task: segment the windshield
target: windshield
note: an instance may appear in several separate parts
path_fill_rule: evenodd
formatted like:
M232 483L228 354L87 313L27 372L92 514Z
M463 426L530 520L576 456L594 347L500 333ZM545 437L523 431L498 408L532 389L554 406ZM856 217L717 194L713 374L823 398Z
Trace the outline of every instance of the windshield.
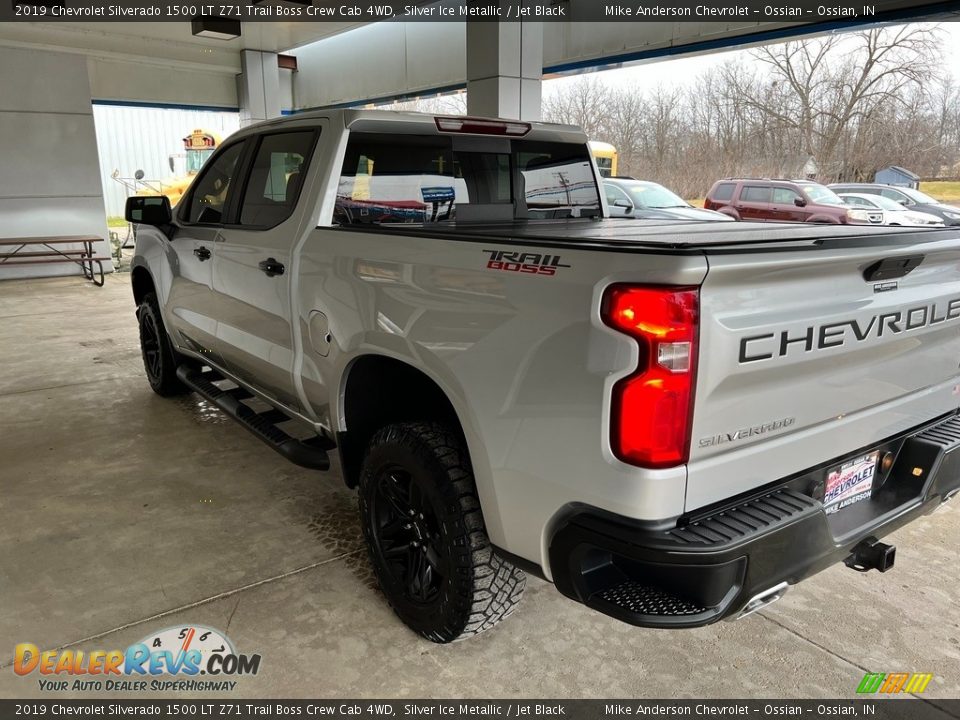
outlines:
M188 149L186 152L186 170L188 174L197 174L206 161L214 152L213 148L207 149Z
M841 205L846 204L838 195L828 188L822 185L815 184L802 185L802 189L812 202L820 204Z
M337 192L333 221L340 224L385 223L491 222L518 219L547 219L598 216L600 204L591 158L585 144L529 141L518 139L458 136L455 146L452 136L400 136L359 132L351 132Z
M650 182L636 182L623 185L633 201L638 207L650 209L660 209L682 207L687 207L688 203L668 189L658 184Z
M941 204L940 202L917 190L905 187L897 187L896 189L906 195L912 200L917 203L928 204Z

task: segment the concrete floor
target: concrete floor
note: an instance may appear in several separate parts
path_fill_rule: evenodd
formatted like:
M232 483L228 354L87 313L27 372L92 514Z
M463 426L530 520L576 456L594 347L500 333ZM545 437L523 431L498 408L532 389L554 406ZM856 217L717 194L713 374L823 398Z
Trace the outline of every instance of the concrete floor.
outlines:
M0 282L0 617L0 697L41 697L36 675L21 679L11 669L14 643L30 641L45 649L71 647L86 650L123 648L164 627L198 622L224 630L240 652L262 654L261 674L241 679L232 697L808 697L851 697L864 672L923 671L936 675L925 695L934 698L960 697L959 507L948 505L892 537L898 548L897 567L886 576L833 568L795 588L779 604L743 621L684 631L649 631L623 625L561 597L549 584L531 578L521 610L496 630L466 643L440 647L414 636L395 618L371 582L357 523L355 495L344 488L337 472L315 473L289 464L196 396L167 401L152 394L143 376L127 275L116 275L101 290L78 278Z

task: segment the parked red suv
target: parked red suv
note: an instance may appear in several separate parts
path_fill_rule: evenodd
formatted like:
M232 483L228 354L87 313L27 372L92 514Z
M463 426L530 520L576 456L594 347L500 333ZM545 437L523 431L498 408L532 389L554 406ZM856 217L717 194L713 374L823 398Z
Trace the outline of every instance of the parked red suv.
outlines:
M842 224L879 224L883 222L882 213L874 213L878 216L872 219L870 211L848 207L843 200L826 186L811 181L802 181L743 178L729 178L715 183L709 192L704 203L706 209L715 210L742 221L779 222L800 222Z

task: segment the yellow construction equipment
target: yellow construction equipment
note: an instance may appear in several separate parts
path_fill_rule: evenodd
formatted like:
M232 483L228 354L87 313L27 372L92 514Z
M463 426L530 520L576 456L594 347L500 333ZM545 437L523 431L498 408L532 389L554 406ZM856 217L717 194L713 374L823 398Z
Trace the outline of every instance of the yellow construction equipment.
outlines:
M183 139L185 163L185 174L162 180L145 180L141 177L136 179L137 188L135 194L143 196L164 195L168 197L172 207L177 204L194 178L222 141L221 137L216 133L202 129L196 129ZM171 170L174 169L174 156L170 156Z

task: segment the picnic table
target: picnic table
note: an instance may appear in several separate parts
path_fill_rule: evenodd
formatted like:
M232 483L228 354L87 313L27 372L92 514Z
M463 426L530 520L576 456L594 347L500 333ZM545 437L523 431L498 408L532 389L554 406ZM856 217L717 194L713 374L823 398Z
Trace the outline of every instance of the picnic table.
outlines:
M78 235L72 236L32 237L16 238L0 238L0 268L27 265L70 262L79 266L85 278L91 281L98 286L103 286L104 282L103 262L111 259L110 257L96 256L93 247L94 243L99 242L101 237ZM99 281L94 267L95 263L98 269Z

